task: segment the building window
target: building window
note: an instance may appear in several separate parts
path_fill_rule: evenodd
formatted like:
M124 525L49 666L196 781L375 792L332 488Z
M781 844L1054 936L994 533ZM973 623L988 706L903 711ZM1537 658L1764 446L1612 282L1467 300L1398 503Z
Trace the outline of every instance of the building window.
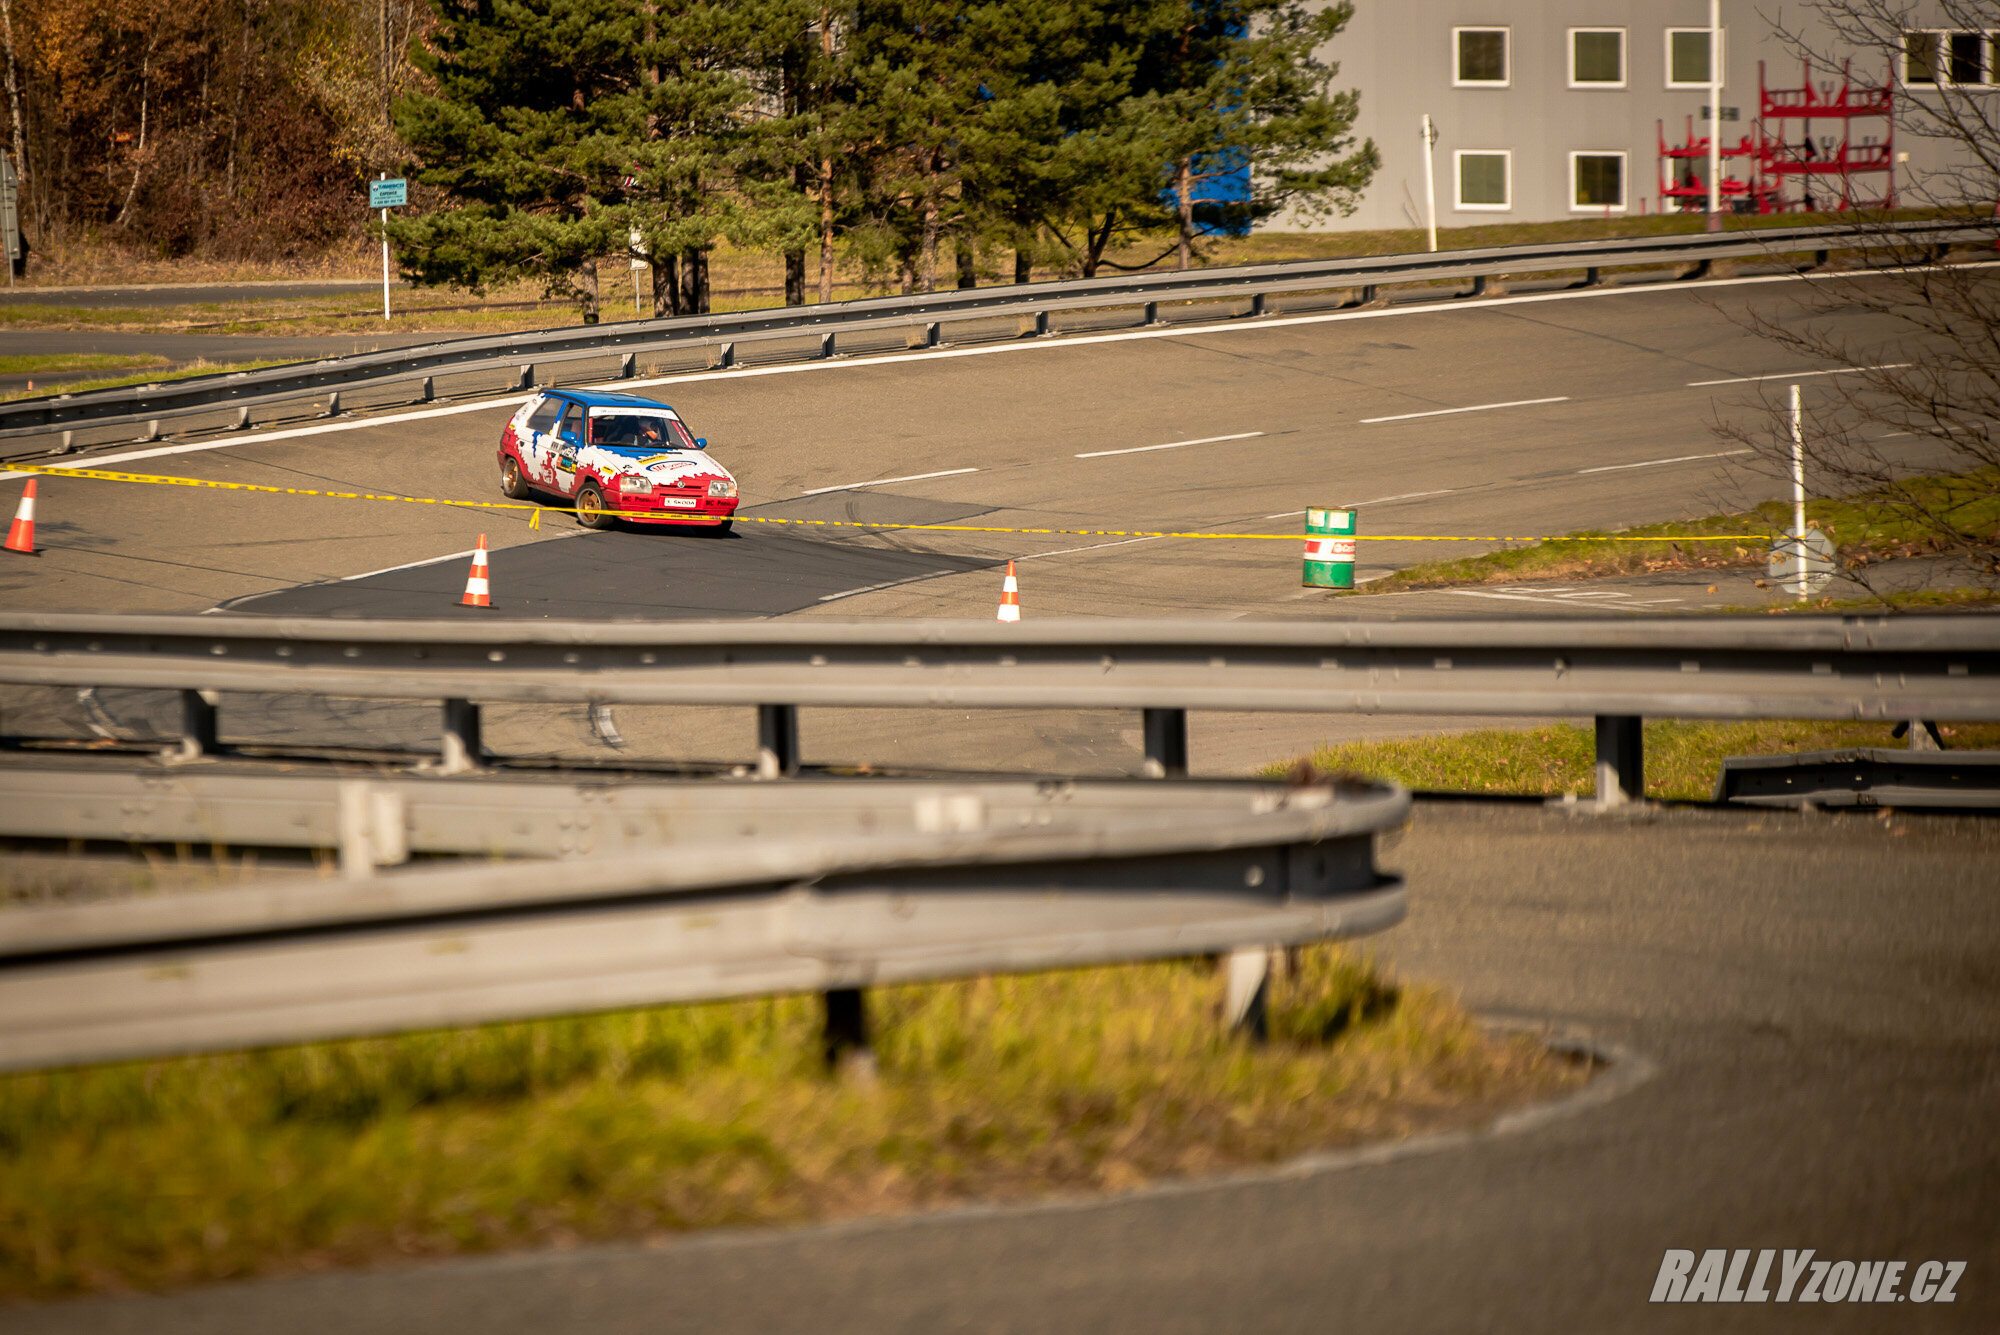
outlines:
M1707 28L1668 28L1666 32L1666 88L1707 89L1710 85L1710 69L1709 58L1710 32Z
M1598 211L1608 209L1614 213L1626 210L1625 187L1626 153L1570 153L1573 211Z
M1455 152L1457 189L1456 207L1460 210L1477 211L1507 211L1510 207L1511 152L1504 150L1460 150Z
M1570 29L1570 87L1623 88L1626 82L1625 57L1625 30L1621 28L1587 29Z
M1918 30L1904 33L1903 79L1906 85L1921 87L1951 86L1970 87L1993 87L2000 83L2000 44L1992 31Z
M1503 87L1509 84L1509 28L1454 28L1454 86Z

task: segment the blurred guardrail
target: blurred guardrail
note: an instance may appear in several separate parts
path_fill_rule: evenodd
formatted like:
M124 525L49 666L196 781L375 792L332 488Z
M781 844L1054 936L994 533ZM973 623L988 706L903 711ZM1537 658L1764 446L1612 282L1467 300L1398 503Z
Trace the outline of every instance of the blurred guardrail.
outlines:
M132 806L162 805L161 824L252 842L312 842L343 821L373 842L341 878L0 912L0 1069L17 1069L655 1004L802 991L826 993L828 1055L868 1042L860 990L869 984L1232 951L1230 1018L1253 1015L1269 949L1384 930L1404 916L1402 882L1375 870L1373 836L1404 819L1409 795L1391 786L1025 782L979 784L858 780L819 784L657 784L616 790L623 848L556 862L534 837L553 812L578 805L559 785L415 779L338 782L267 774L245 779L180 771L166 778L69 773L88 827L133 839ZM80 828L51 805L66 783L61 768L8 773L7 828ZM462 851L484 839L491 853L543 854L539 859L372 873L372 862L424 846Z
M372 620L0 613L0 682L54 686L155 688L182 692L184 753L216 751L218 702L231 691L442 701L443 769L463 770L479 763L481 701L754 706L759 712L760 770L766 777L796 772L798 707L1091 708L1142 710L1148 766L1161 775L1187 771L1186 710L1595 716L1600 801L1643 793L1642 717L2000 720L2000 619L1955 615L1221 624L1088 620L1008 624L962 621L641 623Z
M1557 243L1138 274L944 292L464 339L271 368L33 399L0 405L0 440L92 426L146 424L151 435L167 420L234 410L236 426L248 425L250 408L331 394L330 412L338 412L340 393L420 382L419 401L430 401L437 376L501 371L523 390L535 383L536 367L589 359L617 359L622 378L636 374L637 358L683 348L712 348L714 365L735 365L741 345L778 340L817 340L816 356L834 356L841 336L888 330L908 330L912 346L939 347L949 322L1017 318L1022 334L1047 334L1052 315L1083 310L1138 307L1144 323L1156 322L1162 303L1250 300L1250 316L1272 313L1271 300L1290 293L1351 291L1353 304L1371 303L1386 286L1470 280L1475 296L1495 277L1583 271L1582 283L1599 284L1606 269L1687 265L1689 277L1704 275L1712 261L1812 253L1822 265L1833 251L1889 251L1899 258L1942 254L1952 244L1988 240L2000 226L1994 218L1849 226L1777 228Z

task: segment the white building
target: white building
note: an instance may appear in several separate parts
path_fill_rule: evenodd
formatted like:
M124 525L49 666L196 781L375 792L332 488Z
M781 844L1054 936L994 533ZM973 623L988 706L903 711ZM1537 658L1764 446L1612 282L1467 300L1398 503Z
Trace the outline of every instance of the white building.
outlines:
M1437 127L1434 164L1437 220L1442 226L1646 214L1683 207L1661 184L1705 197L1707 169L1705 142L1709 96L1709 0L1358 0L1351 24L1323 54L1342 65L1336 86L1360 90L1358 135L1374 138L1384 162L1354 215L1330 225L1359 228L1420 227L1426 212L1423 115ZM1881 51L1853 52L1849 86L1821 69L1808 79L1799 53L1767 22L1804 25L1811 12L1765 0L1722 0L1722 144L1749 151L1725 161L1723 176L1740 208L1756 207L1759 192L1778 200L1881 202L1889 193L1911 203L1911 187L1953 160L1944 143L1917 137L1882 114L1882 87L1895 99L1990 93L2000 114L2000 57L1994 31L1916 30L1893 70ZM1817 26L1806 34L1815 52L1844 57L1829 34ZM1688 155L1661 161L1661 135Z

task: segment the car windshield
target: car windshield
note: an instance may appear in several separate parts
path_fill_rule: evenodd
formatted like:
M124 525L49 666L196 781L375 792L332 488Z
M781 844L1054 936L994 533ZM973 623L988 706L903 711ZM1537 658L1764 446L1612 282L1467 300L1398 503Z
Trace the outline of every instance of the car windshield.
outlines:
M591 443L608 446L625 446L649 449L694 449L694 440L682 422L672 414L638 409L593 409L591 416Z

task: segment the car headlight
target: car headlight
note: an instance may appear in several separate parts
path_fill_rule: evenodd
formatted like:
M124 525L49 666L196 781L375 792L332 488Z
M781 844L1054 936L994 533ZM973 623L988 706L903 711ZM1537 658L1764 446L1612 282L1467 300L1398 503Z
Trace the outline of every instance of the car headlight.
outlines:
M649 479L639 476L629 474L620 476L619 483L619 488L621 492L628 494L650 495L654 489L653 484Z
M724 498L736 497L738 491L737 483L730 479L718 479L710 482L708 492L709 497Z

